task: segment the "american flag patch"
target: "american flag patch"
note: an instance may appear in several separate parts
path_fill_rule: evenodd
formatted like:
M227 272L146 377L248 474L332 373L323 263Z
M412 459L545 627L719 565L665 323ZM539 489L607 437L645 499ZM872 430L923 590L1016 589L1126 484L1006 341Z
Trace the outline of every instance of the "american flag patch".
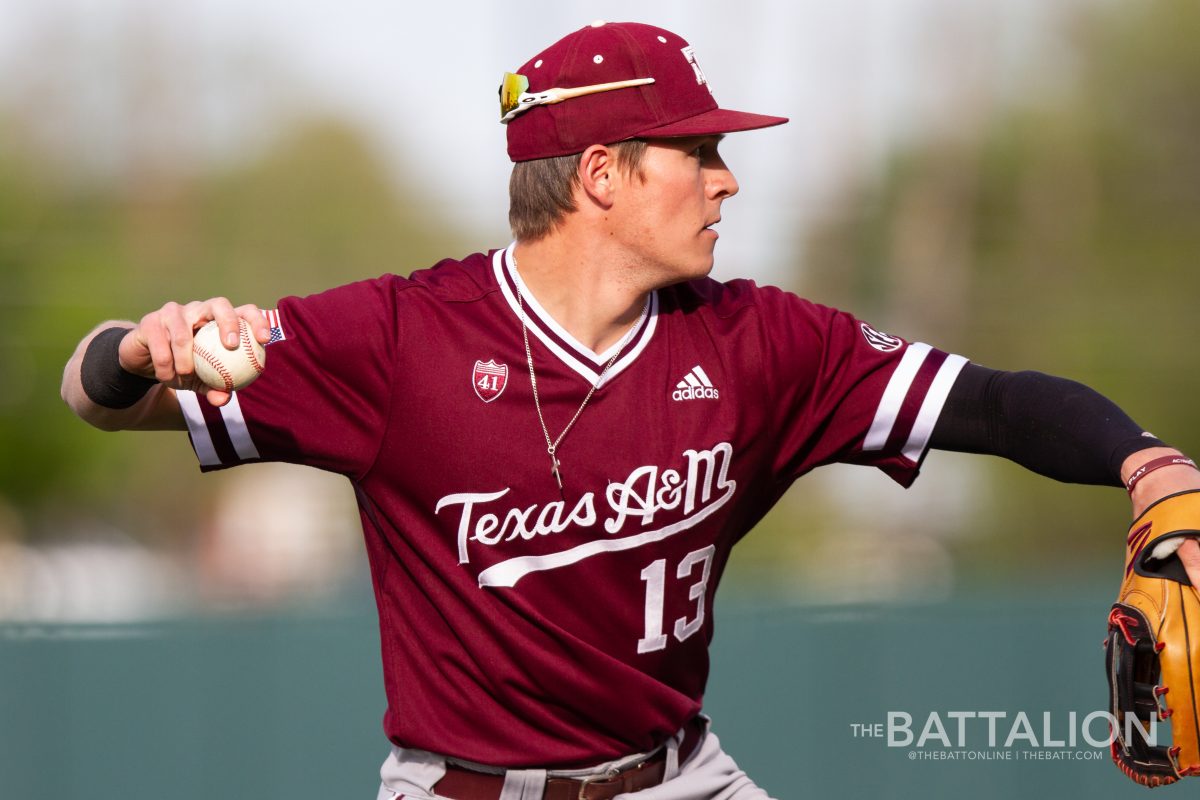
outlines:
M272 309L265 312L270 329L270 338L267 344L269 345L286 339L278 309Z

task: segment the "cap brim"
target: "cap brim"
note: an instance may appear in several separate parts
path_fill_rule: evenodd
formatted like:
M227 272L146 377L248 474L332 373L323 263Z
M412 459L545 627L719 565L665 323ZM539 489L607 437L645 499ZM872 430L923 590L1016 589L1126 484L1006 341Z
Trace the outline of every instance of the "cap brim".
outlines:
M659 138L697 136L736 132L776 126L788 122L788 118L723 109L715 109L685 119L639 132L630 138Z

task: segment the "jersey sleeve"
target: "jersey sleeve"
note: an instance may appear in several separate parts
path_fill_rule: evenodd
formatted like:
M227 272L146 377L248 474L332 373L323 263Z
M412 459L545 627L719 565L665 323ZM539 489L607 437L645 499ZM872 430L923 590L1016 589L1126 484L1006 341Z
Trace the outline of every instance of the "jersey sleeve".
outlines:
M266 348L266 368L256 382L234 393L232 400L220 409L209 404L202 395L183 391L177 392L195 453L204 472L256 461L280 461L305 464L358 478L367 471L375 459L389 415L389 401L399 338L395 276L347 285L304 298L286 297L268 315L272 336Z
M774 405L779 446L775 472L791 480L816 466L836 462L874 465L907 488L915 479L949 391L967 360L921 343L910 342L878 330L847 313L806 301L792 294L768 287L759 290L759 306L765 321L765 354L768 388L780 401Z

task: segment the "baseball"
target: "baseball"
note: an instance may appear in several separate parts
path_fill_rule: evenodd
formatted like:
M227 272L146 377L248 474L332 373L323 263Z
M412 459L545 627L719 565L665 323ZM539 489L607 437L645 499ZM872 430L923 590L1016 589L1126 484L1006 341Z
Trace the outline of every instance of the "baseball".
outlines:
M220 331L216 321L210 321L194 334L193 349L195 373L204 383L213 388L226 391L233 391L244 388L256 379L262 372L265 366L265 349L255 338L247 322L239 318L240 341L238 349L228 350L220 340Z

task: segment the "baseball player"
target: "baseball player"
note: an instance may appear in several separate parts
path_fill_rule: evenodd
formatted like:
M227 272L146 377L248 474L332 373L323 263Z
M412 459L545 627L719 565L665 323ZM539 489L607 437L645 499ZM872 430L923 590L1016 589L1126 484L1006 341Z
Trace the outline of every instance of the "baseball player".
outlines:
M1002 455L1059 480L1116 485L1142 471L1132 493L1135 514L1171 492L1200 489L1200 472L1105 399L1080 384L1039 374L996 372L772 287L709 279L722 204L739 189L718 148L726 133L779 125L786 119L719 108L691 45L675 33L642 24L596 22L551 45L503 80L500 108L512 161L510 245L413 272L345 285L311 297L286 297L270 312L220 299L163 306L138 322L105 322L83 340L65 371L63 397L83 420L105 429L186 429L203 471L268 460L300 463L347 475L356 491L377 599L388 707L383 726L393 748L382 769L381 798L766 798L726 754L702 713L714 595L731 550L799 476L832 461L874 466L907 487L931 447ZM193 376L192 332L213 319L234 347L240 317L268 347L268 368L257 382L232 394L205 388ZM1200 573L1197 544L1191 540L1177 552L1196 586Z

